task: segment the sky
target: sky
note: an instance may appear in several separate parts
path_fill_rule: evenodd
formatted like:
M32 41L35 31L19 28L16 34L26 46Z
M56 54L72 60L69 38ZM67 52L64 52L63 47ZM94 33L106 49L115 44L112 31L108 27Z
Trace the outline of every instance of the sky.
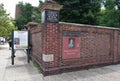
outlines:
M15 18L15 7L17 3L18 5L18 2L22 1L23 3L27 3L25 2L32 4L32 6L36 6L36 8L39 4L39 0L0 0L0 3L3 3L4 5L4 9L8 12L6 13L10 13L10 16L13 18ZM43 0L43 1L44 1L45 0Z

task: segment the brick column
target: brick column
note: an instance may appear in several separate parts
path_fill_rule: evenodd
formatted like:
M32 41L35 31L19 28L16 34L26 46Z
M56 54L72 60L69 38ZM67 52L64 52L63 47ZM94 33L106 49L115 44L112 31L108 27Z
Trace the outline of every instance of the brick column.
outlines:
M60 10L62 6L51 0L46 0L45 3L43 3L40 7L41 12L42 16L42 30L43 40L42 38L43 42L42 55L43 64L42 62L44 70L44 71L48 71L49 72L51 68L53 69L57 67L58 66L59 52L59 31L58 33L59 25L59 10Z

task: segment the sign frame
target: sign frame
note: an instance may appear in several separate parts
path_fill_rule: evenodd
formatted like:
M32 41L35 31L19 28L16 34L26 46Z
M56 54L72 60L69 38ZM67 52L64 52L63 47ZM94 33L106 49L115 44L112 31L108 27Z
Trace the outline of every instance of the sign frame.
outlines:
M12 61L12 65L14 65L15 51L17 51L17 50L26 50L26 53L27 53L27 62L30 63L30 31L29 30L16 31L16 30L12 30L12 50L11 50L11 61ZM26 45L28 45L25 48L15 48L15 44L18 44L19 45L21 40L20 38L21 35L19 33L18 38L15 40L15 38L16 36L15 35L16 33L15 32L21 32L22 35L22 32L27 32L27 36L26 37L27 37L27 40L25 39L26 41L25 42L26 42ZM23 42L22 43L24 44ZM23 38L24 39L24 38Z

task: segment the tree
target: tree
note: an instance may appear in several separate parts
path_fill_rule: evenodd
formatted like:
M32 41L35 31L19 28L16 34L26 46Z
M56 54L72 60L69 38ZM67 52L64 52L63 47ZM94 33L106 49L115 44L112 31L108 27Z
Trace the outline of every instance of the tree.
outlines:
M120 11L120 0L117 0L115 1L118 8Z
M18 28L18 30L24 29L24 25L25 25L29 22L31 21L32 11L33 8L31 4L27 3L23 4L23 2L19 2L19 4L18 4L20 8L20 13L19 18L14 21L16 21L16 25Z
M98 24L97 17L99 14L98 14L100 11L101 5L100 0L53 0L55 1L62 5L63 5L63 7L60 13L60 21L68 22L79 23L87 24L91 24L95 25L93 24Z
M35 17L35 22L40 23L41 21L41 14L40 16L41 13L38 8L39 7L34 7L32 11L32 15L36 16Z
M27 23L32 21L31 18L33 14L36 18L35 22L40 22L41 20L40 12L37 7L33 7L30 3L27 3L23 4L23 2L19 2L19 4L18 4L20 7L20 14L19 18L16 19L15 22L16 20L16 25L18 28L18 30L20 30L24 29L24 27ZM40 0L40 2L41 2L41 1Z
M119 0L104 0L104 2L105 10L102 12L100 18L99 16L99 21L100 25L106 26L115 27L119 28L120 26L120 11L118 5L117 6L118 2L117 4L118 1Z
M7 14L4 8L4 5L2 4L0 4L0 36L9 37L11 36L11 32L13 29L17 29L16 28L13 23L14 23L13 19L9 17L9 14Z

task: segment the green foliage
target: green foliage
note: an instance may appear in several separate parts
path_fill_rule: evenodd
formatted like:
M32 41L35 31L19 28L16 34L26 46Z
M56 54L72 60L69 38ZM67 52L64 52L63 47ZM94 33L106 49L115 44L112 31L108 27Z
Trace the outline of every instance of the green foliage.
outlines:
M87 24L96 25L108 26L113 27L118 27L119 29L120 25L120 0L53 0L55 1L62 5L63 5L63 7L60 13L60 21L68 22L77 23ZM105 9L100 8L102 7L103 5Z
M53 0L55 1L62 5L63 5L63 7L60 13L60 21L69 22L78 23L89 24L94 24L92 25L97 24L98 24L97 19L97 17L101 7L101 4L99 0Z
M67 22L78 23L85 24L98 25L114 27L118 27L119 29L120 25L120 0L53 0L60 4L64 6L63 7L60 12L60 21ZM34 15L36 16L36 20L35 21L39 23L41 20L40 12L37 7L30 6L32 5L28 3L24 4L21 2L19 3L21 11L20 15L18 19L16 19L16 26L17 26L19 30L23 29L26 24L31 21L31 16ZM101 8L101 4L106 8L103 9ZM40 5L43 3L41 2L43 1L39 0Z
M40 67L38 63L34 61L32 61L34 66L36 67L39 73L41 73Z
M31 21L32 11L33 8L31 4L27 3L23 4L23 2L19 2L19 4L18 4L20 8L20 14L18 19L16 19L16 25L18 28L18 30L20 30L24 29L24 25L25 25L29 22Z
M39 10L38 11L38 7L34 7L32 11L32 15L36 16L35 17L35 22L40 23L41 22L41 18L40 14L41 14Z
M20 30L24 29L24 27L27 23L32 21L31 18L33 14L36 18L35 22L36 20L36 22L40 22L41 18L40 17L40 12L39 12L37 7L33 7L30 3L27 3L23 4L23 2L19 2L19 4L18 4L20 7L20 13L19 18L16 19L15 22L16 20L16 25L18 28L18 30Z
M98 17L99 19L99 24L105 26L115 27L120 28L120 11L116 5L116 0L106 0L104 4L105 6L105 10L99 14L102 14Z
M115 3L119 10L120 10L120 0L116 0Z
M9 17L9 14L7 14L4 8L4 5L2 4L0 4L0 36L9 37L11 36L11 31L14 29L16 29L15 25L14 27L14 22L12 18Z

